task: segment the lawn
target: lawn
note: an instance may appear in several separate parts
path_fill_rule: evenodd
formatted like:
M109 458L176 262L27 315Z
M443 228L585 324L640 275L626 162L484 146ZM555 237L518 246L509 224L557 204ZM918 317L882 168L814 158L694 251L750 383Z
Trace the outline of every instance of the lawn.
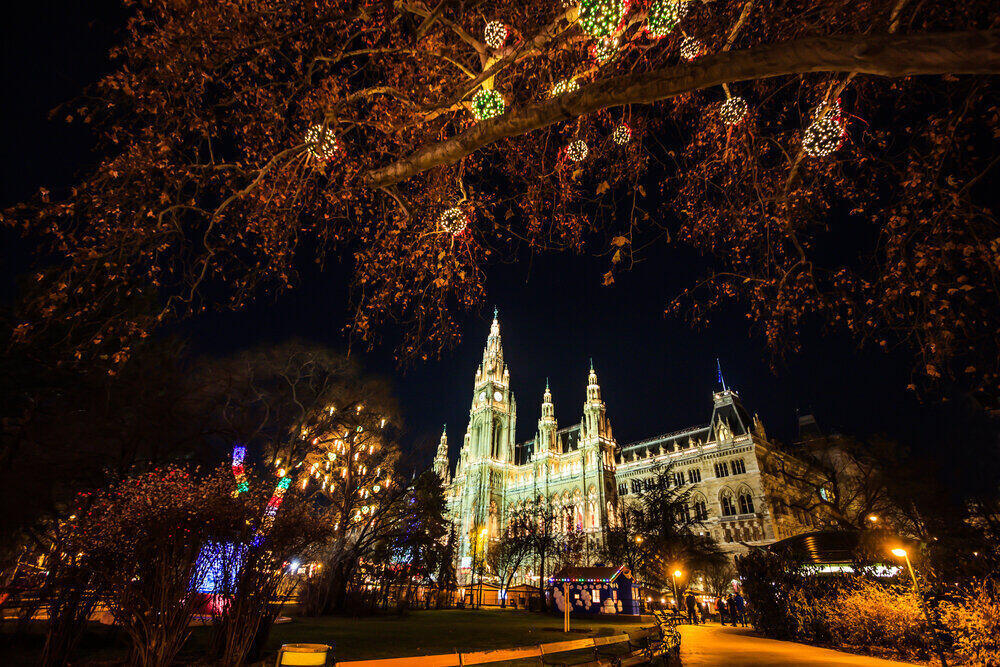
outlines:
M597 619L571 619L572 632L568 636L562 632L562 617L522 611L492 609L488 610L437 610L364 617L330 616L311 618L293 617L291 622L275 625L271 632L263 665L272 665L278 648L285 643L321 643L334 645L336 661L345 661L494 649L537 644L628 631L653 622L647 617L645 624L608 617ZM84 635L75 665L121 665L127 657L127 646L124 635L113 627L95 625ZM38 632L18 644L0 651L0 664L13 667L37 664L43 641L40 625ZM209 628L196 626L179 659L180 664L196 663L203 655L208 642Z
M597 619L572 619L571 628L583 632L562 633L562 617L510 610L434 610L411 612L403 616L294 618L292 622L274 626L267 648L275 651L284 643L322 643L334 645L337 661L343 661L492 649L536 644L592 636L602 629L602 634L614 634L620 629L637 629L641 623L608 617Z

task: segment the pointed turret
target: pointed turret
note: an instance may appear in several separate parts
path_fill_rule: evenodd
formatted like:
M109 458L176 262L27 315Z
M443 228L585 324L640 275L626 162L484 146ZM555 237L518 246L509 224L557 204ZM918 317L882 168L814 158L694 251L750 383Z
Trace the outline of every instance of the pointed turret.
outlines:
M592 359L591 358L586 395L587 399L584 405L584 415L583 426L587 437L598 437L611 438L610 428L607 421L605 404L601 399L601 391Z
M447 428L445 425L440 439L433 465L435 473L439 476L443 484L448 484L450 479L448 459Z
M538 452L542 453L556 450L557 443L555 435L557 428L557 423L554 414L554 406L549 386L548 379L546 379L546 387L543 396L543 401L541 407L541 417L538 422L539 440Z

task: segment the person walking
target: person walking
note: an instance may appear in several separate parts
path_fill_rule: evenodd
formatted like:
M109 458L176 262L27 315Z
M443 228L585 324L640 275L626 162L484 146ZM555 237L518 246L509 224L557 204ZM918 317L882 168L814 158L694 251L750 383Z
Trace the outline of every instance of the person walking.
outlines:
M696 608L696 601L693 595L690 592L685 595L685 602L687 609L690 623L696 625L698 624Z
M726 600L722 597L718 597L716 604L716 610L718 614L719 618L720 624L724 626L726 625L726 617L728 610Z
M744 627L747 625L745 611L746 603L741 593L737 592L733 599L734 613L734 626L738 620L739 624Z

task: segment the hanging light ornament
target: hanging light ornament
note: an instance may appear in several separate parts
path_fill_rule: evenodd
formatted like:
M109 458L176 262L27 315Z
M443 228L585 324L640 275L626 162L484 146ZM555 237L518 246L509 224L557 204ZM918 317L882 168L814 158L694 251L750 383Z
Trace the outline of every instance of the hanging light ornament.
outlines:
M611 136L612 140L619 145L623 145L629 142L631 138L631 128L625 123L621 123L616 127Z
M803 150L810 157L827 157L841 147L846 135L846 122L842 115L839 98L824 113L821 106L814 114L815 119L805 131L803 137Z
M568 144L566 150L566 154L569 159L574 162L579 162L586 158L588 154L588 147L585 141L580 139L576 139Z
M720 116L724 123L731 126L738 124L744 120L748 112L748 105L742 97L734 96L728 99L721 105L720 112Z
M675 0L654 0L648 12L647 23L645 29L649 36L658 39L666 36L672 32L686 12L686 3Z
M466 229L468 222L468 218L464 211L459 207L452 207L443 211L439 219L439 225L442 230L453 235L457 235Z
M579 82L574 78L567 78L559 81L554 85L549 96L554 97L579 90Z
M489 89L480 89L472 98L473 115L479 120L483 120L496 117L502 115L505 110L505 103L503 98L497 90Z
M502 22L494 20L487 23L484 30L484 39L486 43L490 48L497 49L501 48L504 44L509 34L509 30Z
M597 63L602 65L613 59L618 54L619 41L617 37L604 37L591 44L590 49L591 55Z
M705 51L704 43L693 37L688 36L683 38L680 45L680 57L687 61L691 61L703 55Z
M307 149L310 155L320 161L328 161L334 158L340 149L339 143L331 130L322 124L317 124L310 127L307 131L304 137L304 141L308 147Z
M628 0L581 0L579 7L579 20L581 27L585 33L594 38L608 37L617 31L628 10L629 4Z

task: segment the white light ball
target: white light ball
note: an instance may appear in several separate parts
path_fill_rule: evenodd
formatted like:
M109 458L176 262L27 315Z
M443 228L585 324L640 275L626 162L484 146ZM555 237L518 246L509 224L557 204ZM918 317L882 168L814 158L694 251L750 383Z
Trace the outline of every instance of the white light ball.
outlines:
M340 145L332 130L321 124L317 124L310 127L305 134L304 138L309 154L316 159L323 161L329 161L340 151Z
M583 160L587 157L589 150L585 140L578 139L571 142L567 145L566 154L569 159L574 162L578 162Z
M738 124L744 120L748 113L748 106L746 102L742 97L735 96L726 100L722 105L720 109L720 116L724 123L731 126Z

